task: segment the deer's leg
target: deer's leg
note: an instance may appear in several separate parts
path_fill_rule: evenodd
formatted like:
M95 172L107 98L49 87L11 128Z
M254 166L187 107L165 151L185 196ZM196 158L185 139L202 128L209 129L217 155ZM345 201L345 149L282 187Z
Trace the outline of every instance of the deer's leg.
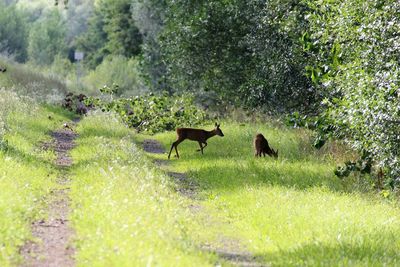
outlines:
M201 148L196 151L201 151L202 155L203 153L203 148L205 147L203 147L201 142L199 140L198 143L200 147Z
M170 153L169 151L168 159L170 159L170 156L175 143L175 141L171 146Z
M184 140L177 140L175 143L175 149L177 158L179 159L179 154L177 148L177 146Z
M202 144L199 140L198 143L200 147L200 149L195 150L199 152L200 151L202 151L202 147L203 149Z
M204 142L203 150L207 145L207 142Z
M177 146L184 140L177 139L179 140L177 140L172 144L168 157L169 160L170 158L170 156L173 148L175 147L176 155L179 159L179 154L177 148Z

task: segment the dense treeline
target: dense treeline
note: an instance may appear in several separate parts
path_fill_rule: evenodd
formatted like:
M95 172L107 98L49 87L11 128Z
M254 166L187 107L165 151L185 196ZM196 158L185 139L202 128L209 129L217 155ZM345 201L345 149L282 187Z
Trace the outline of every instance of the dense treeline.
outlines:
M87 86L99 87L99 81L119 83L122 94L136 94L145 91L176 93L193 92L204 105L226 103L249 108L258 108L277 114L294 114L295 123L317 130L319 134L317 145L322 145L325 139L332 137L343 139L360 153L362 160L358 163L348 163L341 173L346 175L351 169L370 173L370 166L374 166L385 174L386 185L394 187L400 177L399 140L400 120L399 89L400 5L398 1L360 0L339 1L313 0L276 0L270 1L248 0L213 1L175 0L69 0L66 9L40 1L34 5L28 1L6 1L0 4L0 52L12 56L19 61L67 69L74 74L72 54L77 49L85 52L84 64L87 76L83 79Z

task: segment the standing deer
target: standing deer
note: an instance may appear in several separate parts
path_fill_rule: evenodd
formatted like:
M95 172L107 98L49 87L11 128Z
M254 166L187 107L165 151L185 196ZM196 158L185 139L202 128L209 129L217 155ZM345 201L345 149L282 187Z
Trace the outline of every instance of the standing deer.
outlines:
M272 157L277 158L278 156L278 151L279 150L275 151L270 147L269 146L267 139L261 134L259 132L254 139L255 155L256 157L261 157L262 154L265 158L265 154L266 154Z
M173 141L168 157L169 160L173 148L175 147L176 155L179 159L179 154L177 148L177 147L180 143L186 139L199 142L200 149L196 150L201 152L203 155L203 150L207 145L207 140L212 137L216 135L223 137L224 135L221 129L220 128L220 124L215 123L215 127L212 131L207 131L202 129L184 128L178 128L176 129L177 133L177 139L174 143Z

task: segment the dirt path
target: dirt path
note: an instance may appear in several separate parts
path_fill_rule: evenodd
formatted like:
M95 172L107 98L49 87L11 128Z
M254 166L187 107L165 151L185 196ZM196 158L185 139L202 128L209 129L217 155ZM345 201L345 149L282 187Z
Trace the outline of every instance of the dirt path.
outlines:
M200 249L206 251L217 254L221 258L236 266L257 267L267 266L257 262L256 258L248 252L242 249L240 243L236 240L222 236L221 235L220 242L221 245L217 246L210 244L203 244ZM168 175L173 178L177 186L176 190L184 196L194 200L199 200L198 193L199 187L198 183L189 177L185 173L171 172L167 172ZM153 139L146 139L143 143L143 149L149 153L164 154L165 151L161 143ZM196 213L203 209L199 203L190 204L189 208L192 212ZM155 164L159 166L166 165L168 164L168 160L155 160Z
M59 187L52 191L49 201L48 213L49 217L45 220L37 221L32 224L32 232L37 242L29 242L20 250L25 260L23 267L57 267L65 267L74 266L74 260L73 258L74 250L70 245L71 239L73 232L69 225L68 217L69 211L69 204L70 200L68 195L69 189L68 169L72 164L72 160L68 153L74 146L74 139L78 136L71 129L71 124L64 124L64 128L51 133L53 140L48 146L55 150L57 157L55 164L60 170L60 175L57 180Z

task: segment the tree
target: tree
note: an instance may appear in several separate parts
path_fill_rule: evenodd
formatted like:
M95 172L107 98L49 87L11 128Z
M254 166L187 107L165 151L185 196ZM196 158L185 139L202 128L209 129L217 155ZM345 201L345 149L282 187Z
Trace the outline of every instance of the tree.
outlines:
M14 4L7 6L0 2L0 52L4 54L13 56L17 61L22 62L27 61L27 34L28 30L26 22L24 18L24 14L16 9Z
M87 56L85 60L86 64L92 69L101 63L105 56L111 54L124 56L128 58L139 55L141 51L142 37L132 17L130 0L99 0L96 6L92 17L90 17L88 31L80 37L76 46L86 52Z
M268 107L273 110L311 109L317 101L316 97L317 93L305 71L306 61L303 56L303 48L299 39L306 26L302 22L305 9L302 3L294 0L260 1L255 0L249 1L240 0L228 1L169 1L167 7L165 25L159 39L163 59L167 64L169 85L178 90L213 91L226 100L238 104L243 104L249 107L260 106Z
M167 66L163 58L159 40L161 32L163 31L166 17L167 5L166 0L132 0L132 16L143 38L141 61L141 65L142 75L144 76L148 86L155 91L167 91L171 93L173 92L173 88L167 84Z
M325 109L322 114L331 127L331 134L344 140L363 155L367 155L380 167L384 169L387 178L386 182L392 186L398 186L400 182L400 142L399 138L400 124L400 57L397 49L400 45L399 27L400 23L400 5L398 1L351 0L346 2L334 1L306 1L309 8L307 19L309 23L308 39L308 58L312 58L312 64L308 68L319 71L314 72L314 77L325 96Z
M58 10L50 10L46 15L46 16L38 21L33 25L29 35L29 45L28 49L29 59L33 62L38 65L48 65L52 64L56 55L61 54L66 52L65 38L66 30L65 23L62 18Z

